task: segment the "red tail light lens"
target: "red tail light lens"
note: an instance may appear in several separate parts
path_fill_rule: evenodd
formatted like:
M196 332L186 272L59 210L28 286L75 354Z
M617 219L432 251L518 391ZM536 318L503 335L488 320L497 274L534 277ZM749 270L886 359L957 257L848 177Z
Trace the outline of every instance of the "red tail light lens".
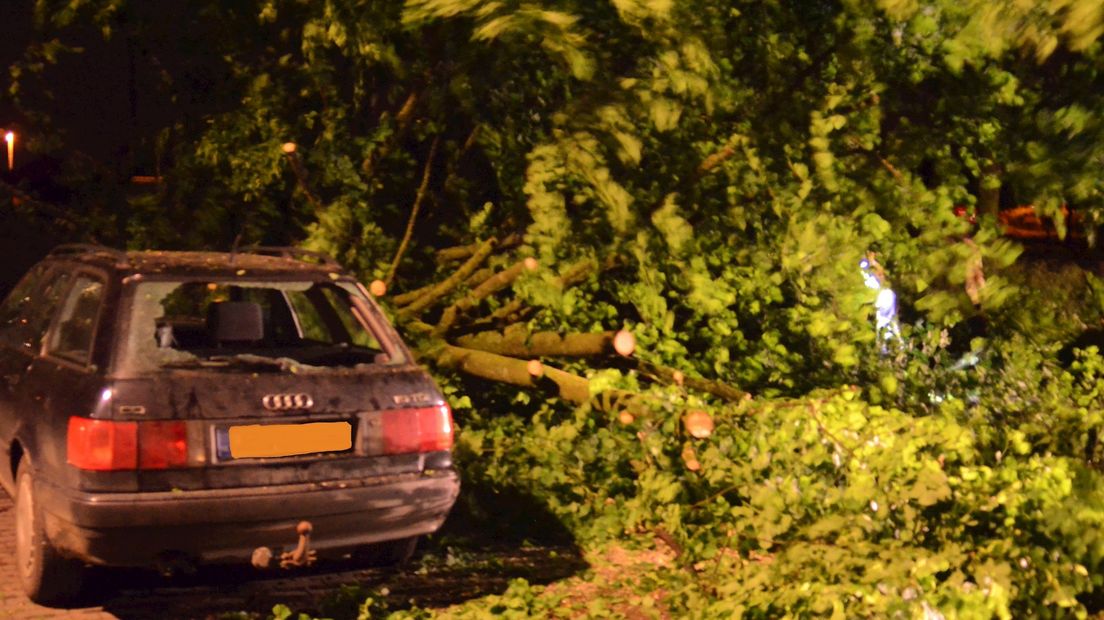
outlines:
M67 438L68 462L77 468L94 471L130 470L139 469L162 469L185 466L187 462L187 448L186 427L184 422L126 422L70 417Z
M67 437L68 462L78 468L87 470L100 471L135 469L137 464L137 422L120 422L71 417L69 421Z
M187 447L186 426L182 421L163 422L139 422L138 431L138 469L162 469L186 466L188 452Z
M400 454L420 452L429 452L449 450L453 445L454 429L450 407L446 404L423 408L386 411L382 413L383 454Z

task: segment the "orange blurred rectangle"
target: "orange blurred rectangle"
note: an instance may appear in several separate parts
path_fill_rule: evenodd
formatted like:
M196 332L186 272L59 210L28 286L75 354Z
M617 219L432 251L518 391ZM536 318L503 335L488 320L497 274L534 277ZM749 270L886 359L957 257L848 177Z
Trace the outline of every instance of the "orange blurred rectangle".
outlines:
M279 457L350 450L352 443L352 425L348 422L321 422L317 423L254 425L233 426L228 431L231 456L235 458L256 458Z

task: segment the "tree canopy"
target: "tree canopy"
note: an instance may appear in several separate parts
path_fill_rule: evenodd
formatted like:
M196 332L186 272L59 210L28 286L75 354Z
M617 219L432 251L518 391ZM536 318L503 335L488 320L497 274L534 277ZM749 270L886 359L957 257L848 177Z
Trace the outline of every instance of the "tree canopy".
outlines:
M1070 306L1038 298L1016 262L1022 248L1000 234L999 210L1028 203L1065 233L1066 212L1076 212L1090 244L1104 218L1104 6L1094 0L1001 1L433 0L216 1L38 0L39 39L12 68L8 95L34 123L38 150L62 149L81 124L65 123L75 98L57 96L57 79L88 54L118 45L130 73L128 164L108 171L77 156L64 159L71 188L95 178L100 189L67 197L85 230L103 240L136 246L227 247L232 243L294 243L329 252L368 280L379 279L393 291L383 298L422 354L459 391L455 370L553 392L547 401L509 387L487 393L485 406L534 416L528 443L506 446L479 425L512 424L470 414L472 455L490 447L543 473L560 466L567 473L522 482L534 494L596 482L554 460L558 434L572 432L601 475L634 482L570 501L591 511L608 499L630 525L664 523L698 560L723 561L726 532L757 527L740 549L801 530L806 551L819 533L854 537L854 573L889 545L905 555L931 552L933 564L902 576L878 573L860 587L875 593L879 579L920 582L942 602L995 612L1078 606L1073 594L1091 589L1084 565L1100 559L1101 542L1047 530L1037 510L1071 511L1071 484L1100 488L1090 465L1096 439L1053 444L1047 434L1063 427L1085 439L1094 427L1082 413L1098 358L1086 353L1075 374L1064 374L1051 357L1104 312L1095 277L1068 274ZM1044 544L1029 548L1040 572L1020 581L993 567L1020 561L1005 547L969 557L957 545L977 530L954 522L1011 486L1035 483L986 527L998 545L1027 545L1022 530L1080 548L1082 562L1047 564ZM886 345L873 330L875 295L859 266L864 258L879 285L897 291L903 340ZM712 447L700 447L678 429L683 413L700 409L730 422ZM860 525L872 506L907 506L914 506L900 524ZM1004 593L953 597L951 588L985 576L1000 580ZM153 192L127 193L126 181L137 172L161 178ZM914 459L898 463L872 440L893 436ZM840 591L831 583L805 599L816 614ZM813 500L781 488L790 475L828 508L813 516ZM801 606L793 592L757 607L766 614ZM619 331L636 339L631 359L609 354ZM836 556L812 554L778 563L802 571ZM763 425L747 422L747 393L763 399ZM1044 404L1056 413L1051 431L1032 416ZM740 594L753 601L754 578L741 569ZM618 425L644 424L638 435L613 436ZM794 444L774 430L801 426ZM943 519L928 509L958 500ZM547 369L517 366L529 358L551 363ZM871 500L881 484L898 494ZM700 595L720 606L724 590ZM567 408L578 417L539 418ZM917 542L899 542L906 522ZM880 610L869 596L854 609ZM594 428L593 412L614 416Z

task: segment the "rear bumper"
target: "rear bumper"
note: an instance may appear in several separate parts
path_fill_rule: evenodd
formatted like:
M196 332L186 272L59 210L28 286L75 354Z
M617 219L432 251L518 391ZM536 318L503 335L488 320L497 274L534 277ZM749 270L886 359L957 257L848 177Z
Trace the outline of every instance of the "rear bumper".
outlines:
M91 563L116 566L148 566L162 558L181 554L198 563L247 562L255 548L266 545L276 553L294 549L299 539L294 528L303 519L312 523L311 547L323 555L335 555L361 545L430 533L440 528L459 492L459 479L454 471L446 470L349 481L201 491L138 493L78 493L39 481L36 491L43 509L47 535L59 551Z

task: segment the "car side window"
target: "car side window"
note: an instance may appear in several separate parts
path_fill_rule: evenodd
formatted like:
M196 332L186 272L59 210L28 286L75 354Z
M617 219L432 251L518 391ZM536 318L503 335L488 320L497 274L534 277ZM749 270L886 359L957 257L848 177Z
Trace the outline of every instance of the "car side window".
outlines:
M96 324L104 292L103 282L89 275L78 275L62 305L55 327L48 340L47 353L82 364L88 364L91 359L91 353Z
M27 274L20 280L0 306L0 343L16 348L22 348L24 340L24 336L32 316L31 310L35 297L36 290L41 283L45 270L43 266L39 265Z
M67 290L71 277L68 272L55 272L49 279L38 299L30 308L31 317L28 323L28 329L22 346L37 354L41 346L42 341L60 302L62 294Z
M70 281L69 273L57 271L43 277L46 269L39 269L27 276L35 281L21 281L0 310L0 343L36 355L61 296ZM35 287L43 278L46 284L35 294Z

